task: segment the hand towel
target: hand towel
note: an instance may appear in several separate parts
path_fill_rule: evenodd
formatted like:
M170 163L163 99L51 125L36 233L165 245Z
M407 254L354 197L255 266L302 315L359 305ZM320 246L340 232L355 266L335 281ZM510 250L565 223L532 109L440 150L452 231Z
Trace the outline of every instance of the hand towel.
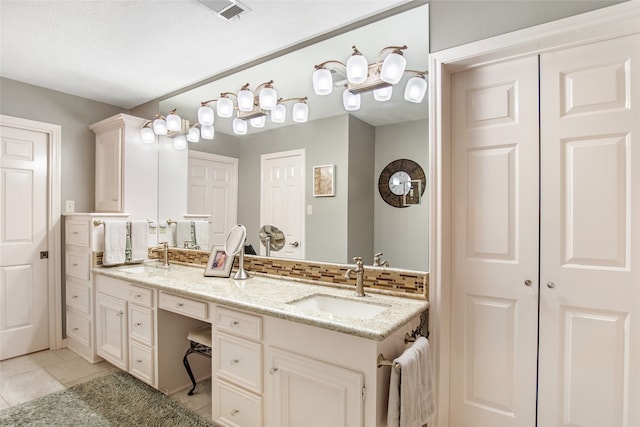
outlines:
M176 246L179 248L183 248L185 242L191 242L191 221L176 221Z
M125 262L126 239L126 221L104 221L104 242L103 265L107 266L112 265L121 264Z
M199 246L201 250L209 250L209 225L208 221L200 220L202 221L194 221L195 229L195 238L196 242L194 243Z
M139 221L131 221L131 262L136 262L146 260L148 257L148 222L144 219Z
M434 390L432 383L432 376L431 359L428 340L423 337L418 337L411 347L393 361L399 364L399 368L392 367L390 383L388 406L387 423L388 427L411 427L422 426L431 420L435 414L436 407Z

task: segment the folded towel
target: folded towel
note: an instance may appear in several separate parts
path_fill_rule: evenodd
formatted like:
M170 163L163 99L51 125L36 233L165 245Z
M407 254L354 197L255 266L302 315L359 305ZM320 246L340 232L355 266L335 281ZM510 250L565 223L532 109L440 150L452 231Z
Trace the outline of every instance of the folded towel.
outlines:
M209 225L208 221L201 220L203 221L194 221L195 232L195 236L196 244L203 250L209 250Z
M104 242L103 265L107 266L112 265L121 264L125 262L126 239L126 221L104 221Z
M183 249L185 241L190 242L192 241L191 232L191 221L176 221L176 246Z
M436 407L435 402L435 395L432 383L432 376L431 359L428 340L423 337L418 337L411 347L394 360L394 364L399 364L399 368L392 367L389 392L387 423L388 427L411 427L422 426L431 420L435 414Z
M148 223L145 219L140 221L131 221L131 261L133 262L142 261L148 258Z

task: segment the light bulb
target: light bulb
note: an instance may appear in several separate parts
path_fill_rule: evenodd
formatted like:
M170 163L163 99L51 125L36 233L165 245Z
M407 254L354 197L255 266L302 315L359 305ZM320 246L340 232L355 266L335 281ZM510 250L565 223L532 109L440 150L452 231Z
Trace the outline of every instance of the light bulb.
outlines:
M154 143L155 141L155 135L153 130L149 127L145 127L141 129L141 135L143 143L148 143L146 144Z
M295 122L302 123L306 122L308 118L308 105L303 102L298 102L293 105L292 113L292 117Z
M259 128L261 128L265 126L266 120L266 116L262 115L264 116L261 116L250 119L250 123L252 127Z
M271 118L271 121L275 123L284 123L286 118L286 106L282 103L280 103L272 110L270 114Z
M411 78L407 83L404 94L404 99L410 102L417 103L422 102L427 90L427 83L424 77L420 77L416 76Z
M266 110L271 110L276 107L277 101L277 91L270 87L265 87L260 91L259 96L259 104L261 109Z
M355 111L360 108L361 100L360 94L353 94L346 88L343 93L343 105L346 111Z
M153 130L156 135L167 135L168 131L167 129L167 125L165 120L161 118L156 118L153 122Z
M392 94L392 90L393 86L389 86L374 90L374 98L376 101L383 102L387 101L391 98Z
M218 116L224 118L228 118L232 116L233 112L233 102L230 98L226 97L222 97L217 101L216 110Z
M173 142L174 148L178 150L182 150L186 148L187 144L187 142L184 135L180 134L173 138Z
M203 139L205 139L210 140L214 138L215 130L213 125L208 125L210 126L202 126L200 130L200 134Z
M330 71L324 68L321 68L316 70L313 74L313 84L314 92L318 95L327 95L332 92L333 82L332 76Z
M197 114L198 118L198 122L202 125L212 125L214 122L214 118L215 118L213 109L211 107L207 106L201 106L198 110Z
M181 129L181 117L174 113L170 113L166 118L166 122L167 130L170 131L180 131Z
M253 110L254 104L254 99L253 94L250 90L242 89L237 94L237 101L239 110L245 112L249 112Z
M233 124L233 130L234 134L239 135L243 135L247 133L247 122L244 120L237 118L236 117L233 121L232 126Z
M367 77L368 73L368 64L366 60L363 55L358 54L354 54L348 59L346 65L348 82L356 84L361 83L365 81Z
M194 143L195 143L199 142L200 138L200 131L197 127L193 127L191 128L190 128L188 133L187 136L187 141Z
M397 84L400 80L405 70L406 66L406 60L402 54L394 52L386 56L383 62L380 73L380 79L388 83Z

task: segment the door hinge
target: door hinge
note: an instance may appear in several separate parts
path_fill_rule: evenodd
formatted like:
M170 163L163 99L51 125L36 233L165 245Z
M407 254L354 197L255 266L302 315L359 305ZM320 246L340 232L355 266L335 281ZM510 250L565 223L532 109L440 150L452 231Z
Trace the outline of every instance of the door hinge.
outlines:
M40 259L48 259L48 251L41 251L40 254Z
M362 390L362 400L365 401L366 397L366 389L363 385Z

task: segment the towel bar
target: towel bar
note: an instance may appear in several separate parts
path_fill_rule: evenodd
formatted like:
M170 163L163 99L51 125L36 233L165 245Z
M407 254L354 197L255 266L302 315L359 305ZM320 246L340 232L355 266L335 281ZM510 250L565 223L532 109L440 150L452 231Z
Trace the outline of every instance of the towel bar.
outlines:
M399 363L394 362L387 359L381 354L379 354L377 358L377 367L379 368L383 366L392 366L399 371L401 367Z

